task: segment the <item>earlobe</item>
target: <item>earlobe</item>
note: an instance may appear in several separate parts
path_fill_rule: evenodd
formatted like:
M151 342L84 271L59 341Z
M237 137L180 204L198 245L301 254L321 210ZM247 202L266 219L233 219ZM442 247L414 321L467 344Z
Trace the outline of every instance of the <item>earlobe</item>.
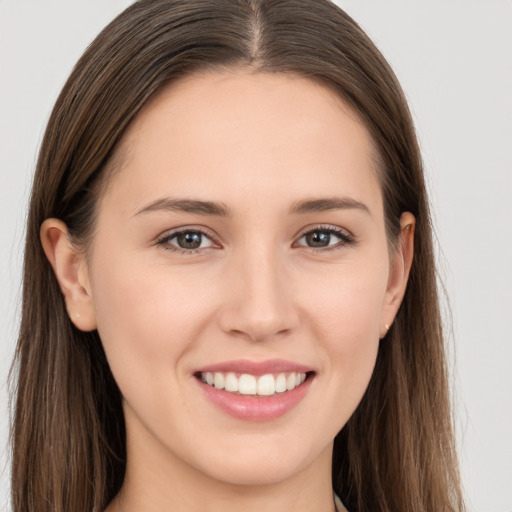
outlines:
M382 313L380 332L380 338L385 337L393 321L403 299L406 289L410 271L412 265L414 250L415 217L410 212L406 212L401 215L400 222L400 232L390 271L390 275L386 292L385 301Z
M93 300L86 260L84 254L71 243L66 224L60 220L51 218L44 221L41 227L40 234L41 242L45 253L52 267L64 297L70 319L77 328L84 331L90 331L96 329L96 320Z

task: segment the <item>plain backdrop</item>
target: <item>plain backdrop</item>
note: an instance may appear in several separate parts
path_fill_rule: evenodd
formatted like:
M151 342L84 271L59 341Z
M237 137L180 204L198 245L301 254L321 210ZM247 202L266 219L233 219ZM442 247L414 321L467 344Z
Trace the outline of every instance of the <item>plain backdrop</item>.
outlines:
M415 119L425 161L439 247L439 262L453 317L452 360L455 406L463 479L471 512L512 512L512 54L512 2L508 0L338 0L340 4L361 24L391 63L406 92ZM0 405L0 510L8 510L8 398L6 380L14 349L19 313L23 237L28 195L38 147L52 104L77 58L104 25L131 2L126 0L0 0Z

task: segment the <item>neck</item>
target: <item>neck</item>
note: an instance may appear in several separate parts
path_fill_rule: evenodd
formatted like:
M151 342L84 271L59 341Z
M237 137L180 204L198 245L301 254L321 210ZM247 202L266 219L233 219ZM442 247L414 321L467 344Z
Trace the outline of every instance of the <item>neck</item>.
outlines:
M289 471L285 478L277 478L273 481L257 482L230 482L214 478L197 469L148 436L143 443L139 442L145 436L139 431L135 433L127 430L127 466L125 480L120 492L109 506L105 512L134 512L142 510L146 512L162 512L170 510L174 512L198 512L206 510L210 512L262 512L281 512L289 510L296 512L334 512L335 508L331 480L332 445L327 446L322 454L309 464L295 471ZM133 443L130 439L137 439L138 443Z
M233 512L243 510L247 512L280 512L292 510L299 512L335 512L333 492L331 488L321 491L310 485L298 490L295 485L265 486L228 486L219 483L205 489L196 484L193 489L188 486L168 485L166 489L155 489L155 485L143 489L143 485L131 485L128 481L123 487L121 491L108 508L106 512L131 512L143 510L147 512L161 512L171 510L175 512L198 512L206 510L210 512Z

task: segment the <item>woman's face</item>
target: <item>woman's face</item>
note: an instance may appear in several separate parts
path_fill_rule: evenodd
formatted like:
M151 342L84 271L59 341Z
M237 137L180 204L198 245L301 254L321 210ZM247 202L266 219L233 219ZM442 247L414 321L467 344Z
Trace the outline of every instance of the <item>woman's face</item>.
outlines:
M278 482L302 471L330 471L332 441L360 403L373 370L379 344L398 307L405 279L390 260L374 151L368 132L351 109L331 91L311 81L291 75L234 71L188 77L159 93L136 118L122 143L118 165L98 205L97 229L91 244L83 283L90 300L90 312L101 337L114 376L123 395L127 429L128 467L175 468L230 483L255 484Z

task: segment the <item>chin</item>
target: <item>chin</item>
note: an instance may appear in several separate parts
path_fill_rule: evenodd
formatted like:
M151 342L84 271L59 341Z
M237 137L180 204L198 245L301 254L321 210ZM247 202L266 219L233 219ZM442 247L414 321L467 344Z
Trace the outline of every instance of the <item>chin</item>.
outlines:
M284 446L282 442L272 443L263 448L264 441L258 443L258 447L248 445L246 449L234 448L227 454L210 451L208 455L201 460L201 467L196 468L208 475L212 478L230 485L243 486L252 486L273 485L283 482L297 474L318 463L324 452L329 461L329 468L332 451L332 443L319 453L315 450L305 450L304 441L297 440L292 446Z
M215 480L223 482L226 484L236 486L269 486L278 484L287 480L300 471L300 468L291 463L284 464L282 463L278 466L261 460L259 464L251 464L246 460L231 464L226 464L207 470L207 474Z

